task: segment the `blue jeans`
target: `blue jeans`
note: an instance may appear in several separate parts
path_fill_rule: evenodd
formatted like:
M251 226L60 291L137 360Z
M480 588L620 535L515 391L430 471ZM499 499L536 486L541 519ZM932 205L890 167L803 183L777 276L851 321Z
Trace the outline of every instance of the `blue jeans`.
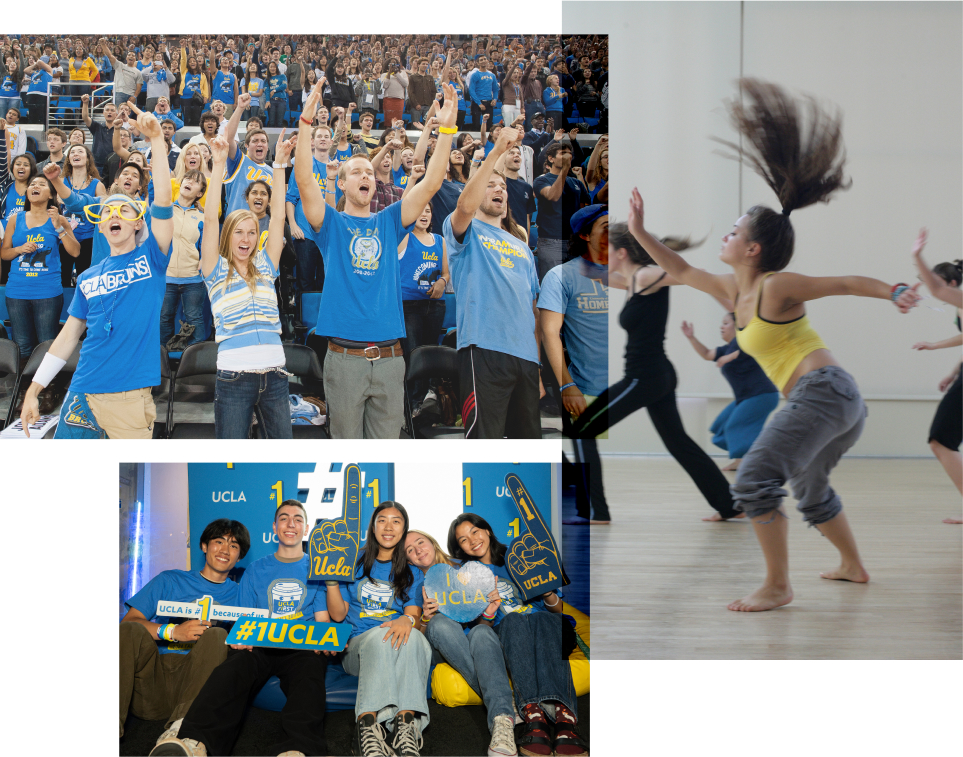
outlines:
M114 91L113 100L114 104L119 106L123 103L127 102L134 95L130 93L125 93L120 91L115 88Z
M253 117L260 117L260 105L252 104L242 115L242 120L246 121Z
M411 711L415 713L420 732L428 725L427 685L431 656L431 646L420 631L412 628L407 643L395 650L389 642L383 642L387 628L375 627L351 638L343 662L344 669L348 674L359 677L358 692L355 709L356 718L366 712L375 712L377 723L390 723L399 711Z
M179 302L183 304L184 317L187 323L194 326L195 330L187 345L204 340L204 309L208 302L207 288L203 282L196 282L187 284L167 284L162 307L160 325L160 340L161 346L165 346L176 332L175 319Z
M519 712L527 704L554 701L561 702L577 716L575 690L569 663L562 655L562 623L566 621L561 614L535 611L528 613L513 612L505 616L496 628L503 648L505 661L513 682L515 701Z
M325 277L323 260L317 244L307 236L311 230L306 228L301 230L306 234L304 239L293 239L294 248L297 261L297 286L300 294L307 291L322 291Z
M732 402L723 409L713 422L710 428L713 444L729 452L729 459L741 459L748 451L762 430L769 415L778 406L779 392L770 392Z
M283 126L283 120L287 110L287 98L283 99L273 99L269 102L268 111L268 127L279 127Z
M217 439L244 439L249 437L253 419L255 415L264 435L268 439L293 439L287 375L279 371L265 373L241 372L218 370L215 393L215 434Z
M5 118L9 109L13 108L20 109L21 103L19 96L11 98L4 97L0 98L0 111L1 117Z
M56 338L59 331L60 316L63 305L63 294L42 299L16 299L9 297L5 298L15 341L20 350L21 358L27 358L39 343Z
M418 346L429 345L437 346L441 335L447 305L443 298L438 299L404 300L403 305L406 335L402 342L406 361L410 361L413 350ZM424 379L409 383L409 399L416 402L424 398L428 389L428 381Z
M506 715L513 717L512 692L508 679L502 649L496 632L489 626L480 624L472 628L466 636L462 625L441 614L436 614L426 628L425 634L431 644L451 666L463 676L470 687L482 697L487 710L488 726L491 731L495 715Z

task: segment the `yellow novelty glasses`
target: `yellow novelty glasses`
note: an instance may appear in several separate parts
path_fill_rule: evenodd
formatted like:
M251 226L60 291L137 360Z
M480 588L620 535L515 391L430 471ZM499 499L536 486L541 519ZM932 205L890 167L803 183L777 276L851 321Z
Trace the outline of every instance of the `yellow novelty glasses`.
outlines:
M147 203L143 201L127 200L120 204L112 204L102 203L85 206L84 211L87 218L91 223L98 224L111 218L116 215L120 220L135 221L144 217L147 209Z

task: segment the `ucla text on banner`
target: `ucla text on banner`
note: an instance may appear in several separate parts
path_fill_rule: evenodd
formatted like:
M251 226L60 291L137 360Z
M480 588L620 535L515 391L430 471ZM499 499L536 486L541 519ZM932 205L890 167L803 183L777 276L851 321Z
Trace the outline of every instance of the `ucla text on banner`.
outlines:
M522 479L546 522L551 523L551 488L552 484L551 463L462 463L462 512L477 514L486 520L501 543L507 544L527 531L525 519L521 517L505 483L505 476L513 473Z
M513 473L505 476L506 485L529 531L512 541L505 560L509 572L526 601L570 583L561 563L556 542L520 478Z
M496 580L491 570L480 562L468 561L459 568L440 563L431 567L425 575L424 586L426 595L439 603L438 612L460 623L470 622L481 614L489 604L487 595L496 589Z
M158 601L156 613L158 617L178 617L195 618L204 621L216 621L229 622L234 621L243 616L269 617L269 610L261 609L223 606L214 604L211 596L206 595L195 602L175 602L163 600Z
M313 529L309 538L310 568L308 578L352 582L360 546L361 498L362 494L361 473L359 466L355 464L349 464L344 469L343 507L341 516L333 520L323 520Z
M308 621L303 618L293 619L267 619L257 616L243 616L237 620L227 638L226 643L252 646L310 650L315 651L340 651L345 648L352 629L352 625L345 623L329 623Z

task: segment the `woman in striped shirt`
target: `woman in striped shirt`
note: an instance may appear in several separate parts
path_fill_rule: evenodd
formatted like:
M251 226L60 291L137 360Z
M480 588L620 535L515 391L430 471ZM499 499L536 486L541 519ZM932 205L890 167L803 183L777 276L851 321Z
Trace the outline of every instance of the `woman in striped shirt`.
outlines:
M263 248L259 243L259 223L254 213L247 209L236 210L227 216L219 235L216 202L206 203L202 247L201 270L209 290L218 343L217 376L215 399L215 438L248 438L255 415L266 438L292 438L287 375L281 337L281 328L274 283L284 242L285 165L296 143L296 136L284 142L282 132L277 145L271 215L267 241ZM227 163L228 142L219 135L212 141L213 167L209 196L219 197Z

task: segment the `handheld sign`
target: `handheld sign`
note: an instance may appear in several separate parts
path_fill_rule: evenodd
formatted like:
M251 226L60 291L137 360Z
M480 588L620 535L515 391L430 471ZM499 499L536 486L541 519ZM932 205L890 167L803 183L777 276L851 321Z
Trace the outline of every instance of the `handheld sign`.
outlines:
M352 625L345 623L328 623L309 621L303 618L295 619L264 619L258 616L246 615L237 620L227 638L225 643L254 646L317 651L340 651L345 648L352 629Z
M359 466L351 463L344 470L344 503L341 517L334 520L324 520L312 530L309 541L310 568L308 578L352 582L360 544L360 528L362 499L361 474Z
M433 565L425 575L424 588L427 596L435 599L438 603L440 613L459 623L470 622L479 616L489 604L487 597L496 587L495 577L491 570L480 562L470 561L458 568L442 564Z
M164 617L181 617L192 618L211 622L218 621L229 622L234 621L243 616L270 617L269 610L215 605L210 595L206 595L193 602L175 602L163 600L158 601L156 611L157 616Z
M510 494L528 531L512 541L506 557L506 566L512 578L517 585L525 601L570 583L560 561L555 541L523 483L516 474L508 474L505 479Z

